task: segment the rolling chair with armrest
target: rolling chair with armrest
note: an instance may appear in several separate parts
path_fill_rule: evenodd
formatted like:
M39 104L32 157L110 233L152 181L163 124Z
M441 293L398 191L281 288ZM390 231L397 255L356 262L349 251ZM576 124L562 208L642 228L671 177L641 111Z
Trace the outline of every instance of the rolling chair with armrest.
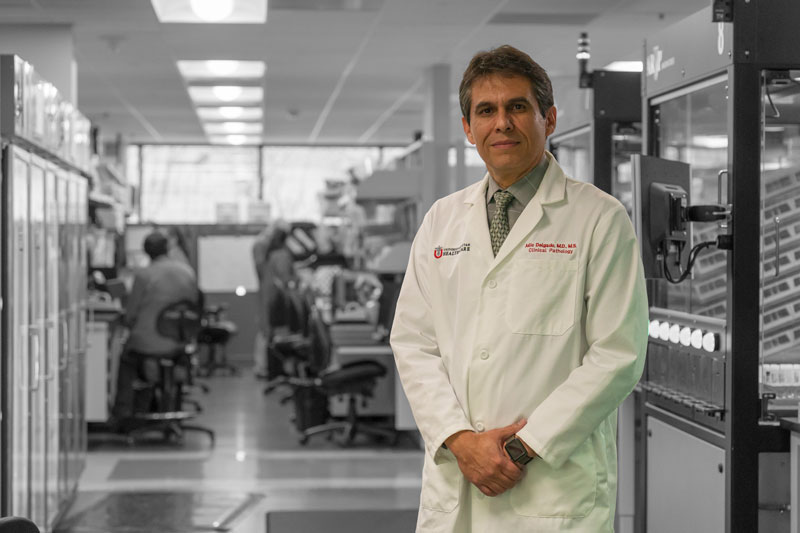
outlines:
M7 517L3 518L0 518L0 533L40 533L39 528L31 521L25 518L17 517Z
M307 363L311 356L311 341L308 335L308 320L310 304L307 299L309 295L303 294L296 287L277 286L277 297L270 308L270 321L274 332L272 338L268 340L268 359L270 367L268 371L271 376L265 385L264 394L268 395L282 385L288 385L289 378L306 376L308 368ZM282 398L281 403L285 403L292 399L292 395Z
M326 433L330 436L337 432L342 434L341 445L350 445L358 433L385 438L395 444L398 434L395 430L375 426L364 421L358 412L358 400L364 403L373 396L379 379L385 377L387 370L385 366L373 360L355 361L339 366L331 366L332 345L328 325L323 321L320 312L312 307L309 319L309 332L312 348L312 353L308 365L310 371L308 377L294 377L287 380L288 384L293 388L297 409L296 425L301 433L299 444L305 444L311 436ZM343 394L349 395L347 415L343 420L330 421L330 416L326 409L329 398ZM314 405L316 416L303 416L304 408L303 401L312 402L321 396L325 399L325 409L323 413L319 413L319 405ZM322 416L325 418L321 422L310 426L305 421Z
M154 431L161 431L166 439L181 443L185 431L197 431L209 435L213 447L215 440L215 434L213 430L200 426L184 424L197 414L181 410L184 399L183 385L191 376L191 358L196 349L196 339L201 327L202 310L196 303L185 300L166 306L159 314L156 321L156 328L159 334L178 342L182 345L172 353L160 354L137 353L137 356L154 361L158 364L158 378L155 383L150 383L146 386L152 394L149 411L140 413L134 413L133 419L138 425L128 432L129 442L134 442L137 436Z

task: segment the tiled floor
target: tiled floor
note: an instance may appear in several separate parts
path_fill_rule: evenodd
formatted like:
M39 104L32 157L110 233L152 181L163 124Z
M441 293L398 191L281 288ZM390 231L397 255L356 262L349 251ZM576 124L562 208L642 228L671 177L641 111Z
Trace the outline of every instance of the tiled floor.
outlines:
M213 530L213 523L224 522L232 533L264 533L266 512L277 510L342 509L415 509L418 503L422 454L412 439L405 437L394 449L367 441L357 441L353 448L344 449L322 437L312 437L307 446L298 446L296 433L289 420L290 406L279 404L280 393L264 396L259 383L248 375L239 377L217 377L207 381L213 391L200 399L206 411L195 421L216 431L217 443L211 450L206 436L190 433L184 446L178 449L158 445L130 448L117 442L93 441L75 503L61 523L58 533L190 533Z

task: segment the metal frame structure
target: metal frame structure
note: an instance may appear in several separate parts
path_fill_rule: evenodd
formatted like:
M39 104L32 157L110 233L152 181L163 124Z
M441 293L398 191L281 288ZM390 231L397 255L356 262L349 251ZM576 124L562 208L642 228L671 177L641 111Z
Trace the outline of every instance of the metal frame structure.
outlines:
M557 146L559 142L572 136L588 127L590 131L590 163L594 185L612 195L613 167L613 127L615 123L626 123L641 122L641 74L634 72L621 72L597 70L591 73L592 101L590 110L565 124L566 132L554 134L550 137L550 146L558 159ZM578 113L580 106L570 105L570 113ZM578 95L583 95L586 89L580 89Z
M767 2L732 0L733 23L713 23L711 8L704 10L648 40L646 48L646 69L643 103L644 153L653 153L656 147L651 109L654 100L684 89L688 91L697 83L723 75L728 80L728 158L727 203L733 206L726 232L732 236L733 247L727 254L727 317L723 331L725 352L725 408L716 424L698 424L675 410L668 414L656 404L654 393L644 388L638 395L641 418L653 416L725 451L725 533L750 533L758 531L759 495L759 453L788 451L788 433L773 425L762 423L759 393L760 291L761 167L761 74L763 69L798 69L800 61L796 54L797 27L800 22L800 4L791 0L771 0ZM637 531L646 532L646 470L637 471ZM646 464L647 442L640 433L639 446L641 464Z

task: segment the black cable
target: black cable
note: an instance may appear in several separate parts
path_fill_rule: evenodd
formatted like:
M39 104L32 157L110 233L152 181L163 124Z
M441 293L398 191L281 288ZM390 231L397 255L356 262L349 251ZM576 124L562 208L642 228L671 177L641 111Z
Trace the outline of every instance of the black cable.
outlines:
M771 108L774 113L771 118L778 118L781 116L779 111L775 105L774 104L770 93L769 84L765 84L765 92Z
M704 249L717 244L716 241L705 241L694 246L689 253L686 270L680 272L680 255L681 249L679 246L678 253L679 275L677 279L673 278L668 266L667 257L668 253L663 254L663 266L665 277L670 283L677 284L681 283L690 275L696 260L700 252Z

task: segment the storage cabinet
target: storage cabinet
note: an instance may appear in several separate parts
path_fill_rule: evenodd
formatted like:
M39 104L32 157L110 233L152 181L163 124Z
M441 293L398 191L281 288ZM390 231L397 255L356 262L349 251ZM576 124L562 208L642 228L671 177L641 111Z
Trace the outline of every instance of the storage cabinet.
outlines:
M30 66L13 56L1 56L0 61L0 129L2 133L2 244L3 250L0 268L2 275L2 422L3 444L0 454L1 514L30 517L43 532L50 532L74 493L85 460L86 430L82 389L86 340L86 226L88 222L88 186L86 178L61 154L53 151L46 127L39 127L36 111L40 106L36 91L47 84L35 76ZM30 102L35 109L25 108Z

